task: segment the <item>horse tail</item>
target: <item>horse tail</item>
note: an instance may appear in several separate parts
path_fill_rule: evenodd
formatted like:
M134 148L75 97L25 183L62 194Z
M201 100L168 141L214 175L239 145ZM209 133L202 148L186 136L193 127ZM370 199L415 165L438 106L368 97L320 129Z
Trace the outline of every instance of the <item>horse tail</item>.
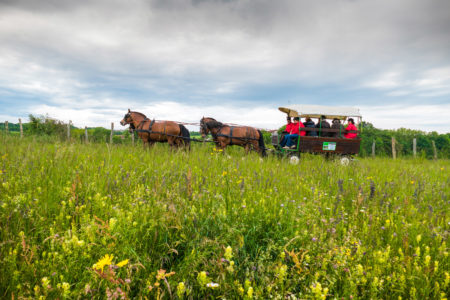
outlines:
M190 151L190 134L186 127L184 125L180 124L179 125L182 142L186 148L187 146Z
M263 134L262 134L261 130L257 130L259 134L259 138L258 141L260 150L261 148L261 153L263 157L267 156L266 150L264 142Z

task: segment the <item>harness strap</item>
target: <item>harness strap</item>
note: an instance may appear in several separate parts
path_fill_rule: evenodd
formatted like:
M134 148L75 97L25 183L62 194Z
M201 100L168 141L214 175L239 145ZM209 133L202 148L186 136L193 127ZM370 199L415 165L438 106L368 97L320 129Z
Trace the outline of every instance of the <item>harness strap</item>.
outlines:
M228 145L233 145L232 138L233 140L233 128L235 127L231 126L230 127L230 144Z

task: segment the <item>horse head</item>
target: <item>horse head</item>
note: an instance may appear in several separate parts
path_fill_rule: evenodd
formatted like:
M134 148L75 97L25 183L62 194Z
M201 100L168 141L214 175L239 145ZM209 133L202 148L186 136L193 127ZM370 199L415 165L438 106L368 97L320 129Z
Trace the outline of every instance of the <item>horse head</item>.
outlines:
M128 111L125 115L124 117L120 122L121 125L124 126L128 124L132 124L133 123L132 114L132 113L129 108Z
M202 117L202 119L200 121L200 131L202 138L205 138L208 133L209 133L209 129L207 123L208 118Z

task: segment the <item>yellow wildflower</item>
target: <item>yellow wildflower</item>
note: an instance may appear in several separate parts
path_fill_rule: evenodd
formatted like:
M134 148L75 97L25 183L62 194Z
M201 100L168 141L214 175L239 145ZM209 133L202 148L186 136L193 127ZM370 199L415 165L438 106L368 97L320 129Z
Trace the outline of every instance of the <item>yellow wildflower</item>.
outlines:
M251 299L252 297L253 299L253 288L251 287L249 287L247 291L247 297Z
M186 291L186 288L184 282L180 282L177 287L177 294L179 298L183 298L182 297Z
M97 263L93 265L93 268L97 270L101 270L101 272L106 265L110 265L112 264L112 260L114 256L106 254L103 258L100 259Z
M416 236L416 239L417 243L420 243L422 237L420 234Z
M228 260L230 260L233 256L232 252L232 248L229 246L228 246L225 251L224 257Z
M126 259L122 261L117 264L118 267L122 267L126 265L127 263L128 265L129 259Z

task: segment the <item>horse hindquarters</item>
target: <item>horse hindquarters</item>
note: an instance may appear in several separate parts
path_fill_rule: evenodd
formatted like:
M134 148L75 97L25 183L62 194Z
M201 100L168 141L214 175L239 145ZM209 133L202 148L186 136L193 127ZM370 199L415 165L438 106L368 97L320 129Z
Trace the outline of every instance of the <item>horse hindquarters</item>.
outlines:
M180 133L180 138L181 142L184 146L186 148L189 150L190 150L190 134L186 127L184 125L180 124L179 123Z

